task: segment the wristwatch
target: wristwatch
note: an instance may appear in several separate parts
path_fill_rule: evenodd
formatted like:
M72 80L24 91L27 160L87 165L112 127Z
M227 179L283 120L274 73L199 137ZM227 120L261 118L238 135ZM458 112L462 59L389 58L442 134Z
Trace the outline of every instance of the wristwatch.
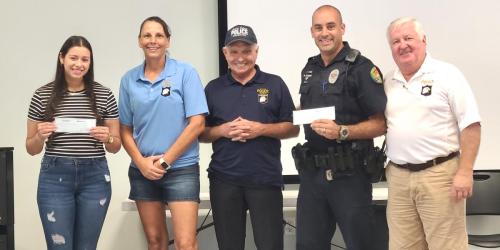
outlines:
M160 166L161 165L164 169L165 170L169 170L171 167L171 165L164 161L164 158L163 157L159 159Z
M114 141L114 137L110 135L107 141L106 140L106 144L112 144Z
M341 125L340 128L339 133L339 137L338 139L342 141L346 140L347 139L349 135L349 131L347 126L345 125Z

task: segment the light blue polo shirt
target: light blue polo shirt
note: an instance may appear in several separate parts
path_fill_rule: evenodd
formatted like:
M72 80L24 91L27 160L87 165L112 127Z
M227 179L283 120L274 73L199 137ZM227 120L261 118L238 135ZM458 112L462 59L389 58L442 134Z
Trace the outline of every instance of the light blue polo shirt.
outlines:
M128 71L121 79L119 95L119 118L121 124L133 128L133 137L139 149L143 156L161 155L174 143L187 125L189 117L196 115L209 113L202 83L195 69L191 65L167 57L165 67L156 80L151 82L144 75L144 63ZM172 164L173 168L179 168L199 163L199 145L197 140Z

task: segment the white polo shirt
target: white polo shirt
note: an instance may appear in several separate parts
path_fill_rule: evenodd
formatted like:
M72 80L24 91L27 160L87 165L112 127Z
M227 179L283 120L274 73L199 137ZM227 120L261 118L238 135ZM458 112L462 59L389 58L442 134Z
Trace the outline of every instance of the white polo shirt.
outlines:
M475 99L468 83L462 73L453 65L433 59L428 52L425 59L419 71L407 82L398 68L386 75L384 86L388 101L385 112L388 127L386 139L387 143L387 154L391 161L398 164L412 163L414 164L423 163L438 157L446 156L451 153L459 150L459 132L474 122L480 122L480 117Z

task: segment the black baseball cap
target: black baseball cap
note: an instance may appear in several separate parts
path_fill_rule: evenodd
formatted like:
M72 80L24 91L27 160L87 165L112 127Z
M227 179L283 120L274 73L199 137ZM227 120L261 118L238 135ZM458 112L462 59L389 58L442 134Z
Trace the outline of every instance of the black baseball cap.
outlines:
M244 25L236 25L227 31L225 38L225 41L224 46L227 46L234 42L239 41L241 41L250 44L255 44L257 43L257 39L253 30L251 27Z

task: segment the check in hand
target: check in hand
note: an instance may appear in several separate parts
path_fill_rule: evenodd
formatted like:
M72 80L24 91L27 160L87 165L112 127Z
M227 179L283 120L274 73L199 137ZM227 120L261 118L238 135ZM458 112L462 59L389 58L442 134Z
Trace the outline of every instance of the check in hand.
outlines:
M37 124L37 136L41 138L44 142L54 131L55 133L56 128L57 128L54 122L42 122Z
M331 140L338 139L339 135L339 131L340 127L334 122L336 121L325 119L320 119L313 121L311 124L311 128L318 134L326 138Z
M55 125L56 124L57 128L56 132L67 133L90 133L90 129L94 127L96 127L96 119L80 118L72 118L56 117L54 120Z
M104 126L97 126L90 129L90 135L94 138L104 143L108 142L109 138L111 135L108 127Z

